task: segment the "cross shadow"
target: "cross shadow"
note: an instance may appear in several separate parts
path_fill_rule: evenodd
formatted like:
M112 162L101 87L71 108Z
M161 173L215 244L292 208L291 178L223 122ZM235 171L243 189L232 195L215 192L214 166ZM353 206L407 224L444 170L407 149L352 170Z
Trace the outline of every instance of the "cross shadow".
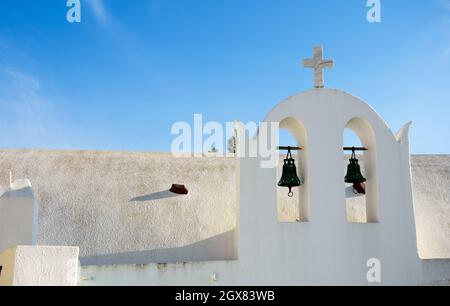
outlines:
M159 192L147 195L136 197L130 200L130 202L143 202L159 200L164 199L171 198L179 196L180 195L170 192L170 190L166 190L166 191Z

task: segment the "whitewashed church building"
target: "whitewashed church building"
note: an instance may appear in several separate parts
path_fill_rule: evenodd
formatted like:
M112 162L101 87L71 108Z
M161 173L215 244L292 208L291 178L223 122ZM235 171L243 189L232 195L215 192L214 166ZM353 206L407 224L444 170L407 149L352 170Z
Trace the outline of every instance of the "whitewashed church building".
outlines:
M290 198L287 189L276 185L285 170L283 161L275 168L260 167L264 158L237 154L232 157L175 158L169 153L98 152L78 151L0 150L0 169L12 172L14 179L1 175L0 199L0 285L355 285L449 285L450 274L450 156L411 156L409 149L410 122L395 134L365 101L341 90L324 88L323 69L333 67L333 61L323 59L321 47L314 47L314 58L303 63L314 70L315 88L286 99L269 111L263 122L274 122L291 133L299 150L295 156L298 176L303 184L294 187ZM359 136L364 149L358 157L364 179L364 192L359 192L344 182L348 161L343 152L343 133L347 127ZM241 124L237 124L237 151L245 153L264 136L260 133L250 137ZM189 192L186 196L168 191L173 183L185 184Z

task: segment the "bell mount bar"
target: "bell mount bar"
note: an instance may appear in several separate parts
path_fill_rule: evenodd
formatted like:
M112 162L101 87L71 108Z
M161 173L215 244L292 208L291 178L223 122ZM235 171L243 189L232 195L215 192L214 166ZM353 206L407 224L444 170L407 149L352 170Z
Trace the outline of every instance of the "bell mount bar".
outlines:
M368 151L368 148L364 147L344 147L343 150L346 151Z
M304 149L301 147L297 147L285 146L281 146L277 148L278 150L283 151L299 151Z
M297 151L304 150L304 148L300 147L282 146L276 148L279 150L286 151L290 150L293 151ZM365 147L344 147L343 150L346 151L368 151L369 149Z

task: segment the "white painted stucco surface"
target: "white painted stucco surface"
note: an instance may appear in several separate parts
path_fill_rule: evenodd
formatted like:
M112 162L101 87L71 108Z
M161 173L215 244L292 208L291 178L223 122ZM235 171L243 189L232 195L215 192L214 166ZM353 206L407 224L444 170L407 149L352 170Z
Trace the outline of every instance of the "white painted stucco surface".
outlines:
M415 215L419 253L422 259L450 259L450 156L435 156L412 156L412 163L413 191L414 197L415 211Z
M17 246L0 253L0 266L2 266L2 273L0 276L0 286L76 286L79 279L78 257L79 253L78 247L58 247L36 246Z
M228 232L234 229L236 220L237 191L233 183L239 169L234 159L213 158L197 159L183 159L183 168L189 173L200 164L206 170L200 175L207 179L212 176L213 182L199 192L205 192L208 198L214 196L215 200L210 202L206 199L197 201L195 206L185 211L186 217L201 211L200 216L193 216L199 221L186 233L176 237L171 231L166 231L164 214L171 215L168 220L174 220L179 213L174 208L183 197L142 202L141 206L136 207L135 218L130 224L125 224L127 219L120 220L122 207L133 207L128 200L138 194L147 194L166 186L169 180L164 176L155 176L151 178L160 188L148 188L142 181L146 180L146 172L139 175L140 170L148 167L148 163L154 163L153 167L161 169L158 173L169 173L173 170L163 170L172 160L170 153L135 153L78 151L74 152L35 150L0 150L0 168L5 169L12 169L17 177L28 177L33 184L33 189L40 206L40 221L38 243L42 245L79 245L81 257L109 254L107 250L113 250L121 253L180 247L199 242ZM450 258L450 188L450 156L411 156L414 201L417 230L418 249L422 258ZM288 203L281 210L281 215L288 220L299 210ZM119 219L115 224L118 228L114 230L115 235L123 236L118 242L110 237L110 218ZM135 239L122 245L120 242L140 231L142 239ZM110 201L105 200L111 190L126 190L124 197L117 191ZM131 173L131 177L141 177L137 181L117 179L123 177L127 173ZM8 186L8 175L6 172L0 179L3 186ZM103 176L113 177L107 185L103 183ZM152 219L148 226L139 228L147 219ZM189 185L194 179L179 179ZM152 235L147 234L156 226L156 232ZM59 184L72 187L64 190ZM130 169L125 169L127 164L135 165ZM280 197L285 197L285 192L281 189ZM228 252L224 250L224 260ZM100 224L89 224L94 221ZM97 233L90 233L95 229ZM88 239L94 235L95 239Z
M237 163L236 159L212 158L173 158L171 154L155 153L25 150L2 150L0 154L0 169L11 169L15 177L29 178L33 185L33 190L40 205L39 216L38 245L79 245L81 259L89 257L89 263L93 263L92 256L100 256L98 263L114 262L114 258L122 258L129 255L130 261L140 263L143 255L138 252L153 250L151 254L145 253L153 262L171 261L171 255L165 250L185 247L187 251L186 260L217 259L233 259L235 255L229 240L222 243L224 235L229 236L236 227L237 183ZM172 196L168 191L173 183L185 184L189 191L189 196ZM0 179L0 184L7 186L9 177L7 172ZM198 242L209 239L213 240L212 248ZM175 254L172 261L179 261L180 255ZM193 250L201 250L200 254L192 254Z

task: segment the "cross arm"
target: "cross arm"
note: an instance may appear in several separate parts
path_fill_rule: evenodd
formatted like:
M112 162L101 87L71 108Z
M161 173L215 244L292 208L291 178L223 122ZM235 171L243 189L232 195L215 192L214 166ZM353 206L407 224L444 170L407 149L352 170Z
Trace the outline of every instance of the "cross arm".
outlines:
M303 62L304 67L308 68L312 68L315 67L315 63L314 59L304 59Z
M331 60L326 60L322 61L319 65L319 67L324 68L333 68L334 66L334 62Z

